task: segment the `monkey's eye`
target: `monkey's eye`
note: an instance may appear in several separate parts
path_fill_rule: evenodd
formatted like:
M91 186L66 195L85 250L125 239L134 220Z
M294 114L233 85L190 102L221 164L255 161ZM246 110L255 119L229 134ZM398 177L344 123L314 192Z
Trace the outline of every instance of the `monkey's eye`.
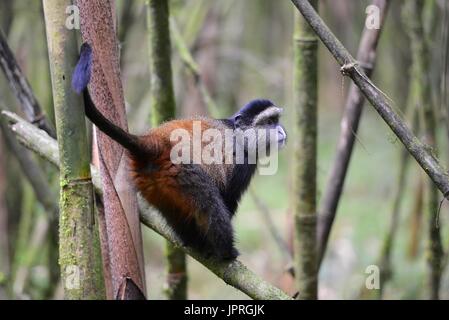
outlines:
M277 122L277 120L276 119L272 117L273 118L268 118L265 123L267 124L265 125L271 126L275 125Z

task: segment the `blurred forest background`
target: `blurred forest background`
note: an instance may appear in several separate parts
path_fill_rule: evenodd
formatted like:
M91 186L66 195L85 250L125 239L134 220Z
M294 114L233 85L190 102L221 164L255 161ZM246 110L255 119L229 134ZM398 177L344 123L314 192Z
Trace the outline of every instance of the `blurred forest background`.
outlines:
M173 75L178 115L207 114L211 107L222 117L226 117L253 98L267 98L286 109L282 121L290 133L292 128L293 26L295 9L289 1L257 0L171 0L171 14ZM368 265L378 265L385 237L388 233L401 163L402 145L374 110L367 104L362 116L354 152L326 254L319 276L319 298L327 299L371 298L363 290ZM3 130L0 141L0 298L27 298L40 299L46 297L51 277L47 267L52 252L47 230L46 209L36 201L36 197L12 152ZM290 134L288 146L281 152L278 174L271 176L257 176L243 200L234 221L242 261L257 274L292 295L296 292L289 270L290 264L289 256L280 250L266 222L267 211L278 234L290 247L293 236L291 198L292 142L296 137ZM424 184L428 179L413 159L408 166L404 191L400 203L398 226L392 247L392 277L382 292L385 299L426 298L426 248L427 230L426 207L423 203ZM116 9L121 55L121 74L125 92L130 132L143 133L150 127L150 77L145 4L143 0L116 0ZM38 100L50 119L54 119L50 75L43 12L41 1L21 0L1 0L0 5L0 26ZM326 184L335 153L343 110L350 79L342 76L340 68L320 42L318 52L319 59L318 144L318 205ZM403 110L407 103L411 63L410 40L406 32L402 8L405 1L396 0L391 3L377 51L377 64L373 75L374 83L392 99L397 110ZM437 151L444 165L449 161L448 135L444 109L448 104L441 82L445 65L444 28L448 24L444 1L425 1L425 25L431 56L432 99L437 117ZM371 1L339 0L320 0L319 5L320 15L343 44L355 56L366 17L365 9ZM189 298L231 299L248 297L225 284L193 259L188 258L189 282ZM165 267L162 238L147 228L143 228L147 280L149 299L164 298ZM0 106L18 110L18 104L3 74L0 78ZM176 37L183 38L202 75L199 86L194 73L181 56ZM449 203L443 202L439 222L444 248L449 249L448 222ZM49 164L35 156L36 160L50 175L55 196L58 191L58 177ZM445 267L441 283L441 299L449 299L449 272ZM408 112L404 111L403 117L412 126ZM61 289L57 287L53 297L61 297Z

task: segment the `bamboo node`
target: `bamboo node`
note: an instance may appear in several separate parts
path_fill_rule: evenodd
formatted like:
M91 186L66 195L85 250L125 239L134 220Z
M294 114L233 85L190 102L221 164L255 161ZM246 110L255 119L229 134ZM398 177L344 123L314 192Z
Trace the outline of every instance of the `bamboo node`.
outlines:
M358 64L358 62L352 62L348 63L345 63L345 64L341 66L340 71L343 76L348 76L351 69L355 69L355 68Z
M442 205L444 201L449 199L449 191L448 191L443 195L443 199L440 201L439 205L435 218L435 226L438 230L439 226L439 217Z
M317 215L315 214L307 214L305 215L301 215L297 217L297 220L301 222L304 225L311 226L316 225L317 221Z
M307 50L316 49L318 45L318 39L316 38L305 38L297 37L295 38L294 39L295 43L301 48L305 50Z

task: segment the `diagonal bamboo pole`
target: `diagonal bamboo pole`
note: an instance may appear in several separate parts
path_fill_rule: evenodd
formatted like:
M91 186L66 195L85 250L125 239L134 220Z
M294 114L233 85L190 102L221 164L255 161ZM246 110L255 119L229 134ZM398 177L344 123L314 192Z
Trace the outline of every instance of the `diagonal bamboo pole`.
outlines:
M321 265L326 249L331 230L337 211L352 153L360 119L362 112L365 100L361 91L352 82L346 101L344 113L341 123L341 129L337 149L337 153L330 172L319 211L318 212L318 228L317 232L318 240L318 264ZM368 77L370 77L376 61L376 50L388 8L389 0L373 0L371 3L379 8L380 27L377 29L364 29L361 39L357 55L357 60L363 67Z
M51 137L56 137L55 131L46 118L33 92L31 87L16 60L8 44L5 36L0 29L0 66L12 90L20 104L29 121L36 124L40 128L46 131Z

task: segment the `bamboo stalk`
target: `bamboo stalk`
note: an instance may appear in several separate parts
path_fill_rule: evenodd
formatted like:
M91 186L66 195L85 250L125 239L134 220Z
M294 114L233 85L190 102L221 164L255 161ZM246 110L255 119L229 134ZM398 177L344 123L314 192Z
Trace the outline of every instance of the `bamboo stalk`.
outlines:
M147 8L148 30L150 49L150 59L152 106L151 105L153 126L157 126L164 122L175 118L175 111L176 107L173 89L171 57L170 22L169 4L167 0L146 0ZM165 292L169 300L183 300L187 299L187 282L188 278L186 268L186 257L184 252L167 241L165 247L167 262L167 277L165 287Z
M418 176L418 183L413 192L414 197L409 225L410 233L408 243L407 254L408 260L416 260L418 253L419 246L422 232L423 200L424 196L423 175Z
M104 266L111 268L103 274L112 276L107 281L112 290L107 291L109 299L145 299L146 287L142 237L137 208L137 196L132 184L125 150L100 130L96 129L96 142L103 189L104 215L104 223L99 224L107 230L102 230L100 235L108 235L100 238L103 247L108 249L102 253L106 256ZM90 83L89 88L92 98L101 113L115 124L127 131L127 122L122 82L120 78L119 51L114 20L115 14L114 1L102 1L76 0L80 12L81 34L83 41L90 44L94 53Z
M399 171L398 173L395 194L393 199L391 216L390 219L390 224L387 232L384 238L380 253L379 262L378 264L380 269L380 288L377 293L379 298L381 299L385 291L385 287L388 281L392 278L393 272L393 268L391 258L394 243L399 226L401 205L406 187L407 170L410 160L407 150L402 149L400 153ZM413 122L414 128L418 128L418 119L416 110L412 110L413 114Z
M427 143L429 151L434 153L437 145L436 140L436 123L432 103L432 87L429 72L430 60L430 50L427 39L424 32L424 23L422 14L424 7L424 0L413 0L406 3L403 11L405 18L411 43L412 63L411 71L412 87L412 102L419 108L423 130L424 140ZM439 299L439 293L442 270L443 249L441 241L441 236L437 220L438 208L438 191L432 182L428 179L426 191L426 202L428 218L428 253L429 277L428 281L430 294L430 299Z
M294 49L295 62L294 73L294 98L297 136L294 150L295 162L295 170L293 186L294 198L294 218L295 232L293 250L296 287L299 292L298 299L317 299L318 284L317 269L316 218L316 190L317 134L317 97L318 79L317 70L318 66L317 55L318 40L313 31L299 14L295 14ZM312 6L317 7L317 1L311 1Z
M70 74L74 68L78 57L77 43L75 33L65 28L65 15L61 14L73 1L49 0L43 1L52 83L56 123L59 147L59 156L61 160L60 177L60 232L59 259L61 270L61 275L64 286L64 294L66 299L101 299L105 297L101 258L97 224L94 217L93 186L91 180L85 122L83 113L79 112L82 101L71 88Z
M151 109L153 113L151 120L152 126L157 126L168 119L171 119L175 113L175 105L172 78L171 55L171 45L169 27L169 8L167 0L146 0L147 8L148 30L149 40L150 60L151 78L152 104Z
M10 254L9 243L11 235L9 235L8 230L8 209L6 203L6 188L7 184L6 175L6 147L3 141L1 133L0 136L0 277L5 278L10 272ZM0 290L0 299L3 297L1 288Z
M24 194L22 206L22 212L17 225L17 232L15 238L15 246L12 258L10 288L10 294L15 297L23 297L24 293L24 289L26 285L24 277L24 274L27 273L30 267L30 263L28 245L30 242L33 226L37 220L32 208L34 200L34 196L33 193L29 187L25 185L24 188Z
M4 32L6 35L10 35L9 34L13 20L15 15L13 1L2 1L0 5L0 21L1 25L0 27Z

